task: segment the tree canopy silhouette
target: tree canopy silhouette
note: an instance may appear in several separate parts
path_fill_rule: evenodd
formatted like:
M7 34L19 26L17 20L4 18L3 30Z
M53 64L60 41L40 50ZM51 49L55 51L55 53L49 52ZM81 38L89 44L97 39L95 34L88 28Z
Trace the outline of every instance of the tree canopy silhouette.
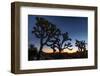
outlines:
M37 60L38 59L39 60L42 52L43 46L48 45L49 42L56 39L60 34L62 32L56 27L57 26L51 23L45 19L40 17L36 17L36 23L34 27L33 28L32 32L35 36L37 38L40 40L40 46L38 56Z
M82 40L83 41L76 40L75 45L77 48L78 46L78 51L86 51L86 45L87 43L86 42Z

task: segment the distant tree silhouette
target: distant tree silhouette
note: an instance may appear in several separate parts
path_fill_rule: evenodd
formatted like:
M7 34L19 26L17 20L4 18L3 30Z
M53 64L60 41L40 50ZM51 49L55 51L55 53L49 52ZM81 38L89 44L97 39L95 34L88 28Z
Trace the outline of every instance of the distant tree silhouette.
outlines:
M84 42L86 41L82 41L76 40L75 45L77 48L78 46L78 50L80 51L84 50L82 51L86 51L86 44L88 44Z
M37 49L32 43L30 46L29 44L28 54L28 58L29 60L33 60L37 58L37 52L38 54Z
M38 56L37 60L38 59L39 60L40 59L43 47L46 45L49 46L47 45L51 42L49 41L55 40L55 38L57 38L60 34L60 30L56 27L57 26L49 22L45 19L40 17L36 17L36 24L35 25L37 26L34 26L32 32L35 36L37 38L40 40L40 46ZM52 46L52 48L53 48L53 47Z
M53 50L55 52L57 48L59 51L60 54L62 50L63 52L63 50L66 49L72 50L71 46L72 48L72 46L70 42L66 42L69 41L71 41L71 37L70 39L67 31L66 33L59 34L58 37L53 40L52 40L48 42L52 43L47 45L50 46Z
M77 48L78 46L78 51L82 51L81 44L82 43L78 40L76 40L75 45Z
M82 43L82 47L83 51L86 51L86 44L88 44L84 41L82 41L81 45Z

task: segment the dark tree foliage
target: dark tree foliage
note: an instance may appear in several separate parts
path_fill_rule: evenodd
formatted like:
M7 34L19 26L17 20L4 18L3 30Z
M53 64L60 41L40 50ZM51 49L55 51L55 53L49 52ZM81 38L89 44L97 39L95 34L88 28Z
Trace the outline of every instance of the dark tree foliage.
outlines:
M61 31L56 27L57 26L49 22L45 19L40 17L36 17L36 26L33 27L33 31L32 32L36 37L37 38L40 40L40 46L38 56L37 60L38 59L39 60L40 59L43 47L43 46L48 45L49 42L56 39L60 34Z
M81 51L86 51L86 45L87 43L86 42L82 40L83 41L76 40L75 45L77 48L78 46L78 50Z
M71 46L72 48L72 46L70 42L66 42L69 41L71 41L71 37L70 39L67 31L66 33L59 34L58 37L57 36L54 40L48 41L52 44L47 44L47 46L50 46L53 50L55 53L56 49L59 50L59 53L65 49L67 49L72 50Z

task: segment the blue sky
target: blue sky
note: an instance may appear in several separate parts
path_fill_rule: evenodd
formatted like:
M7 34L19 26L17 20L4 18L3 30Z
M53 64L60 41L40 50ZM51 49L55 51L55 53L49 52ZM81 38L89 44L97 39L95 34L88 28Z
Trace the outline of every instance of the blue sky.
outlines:
M69 36L72 40L73 47L75 45L75 41L76 39L81 40L85 40L87 44L88 40L88 18L86 17L78 17L64 16L66 17L62 16L39 16L43 18L44 18L50 22L54 24L63 32L68 32L69 34ZM32 29L35 25L36 22L35 17L37 16L33 15L28 15L28 44L35 44L36 47L40 46L39 45L39 39L36 38L32 33Z

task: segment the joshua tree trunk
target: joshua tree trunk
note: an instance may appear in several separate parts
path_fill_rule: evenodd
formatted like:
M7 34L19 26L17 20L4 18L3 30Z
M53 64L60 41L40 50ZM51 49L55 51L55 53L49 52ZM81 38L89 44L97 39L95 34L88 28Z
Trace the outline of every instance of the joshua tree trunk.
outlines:
M39 51L38 54L37 60L40 60L42 51L43 46L41 46Z
M53 53L57 52L55 51L57 50L53 49Z
M43 47L43 39L41 39L40 42L40 48L38 53L37 60L40 60Z
M59 49L59 53L61 53L62 49L60 47Z
M82 53L82 48L80 48L80 49Z
M82 51L81 50L78 46L78 51Z

